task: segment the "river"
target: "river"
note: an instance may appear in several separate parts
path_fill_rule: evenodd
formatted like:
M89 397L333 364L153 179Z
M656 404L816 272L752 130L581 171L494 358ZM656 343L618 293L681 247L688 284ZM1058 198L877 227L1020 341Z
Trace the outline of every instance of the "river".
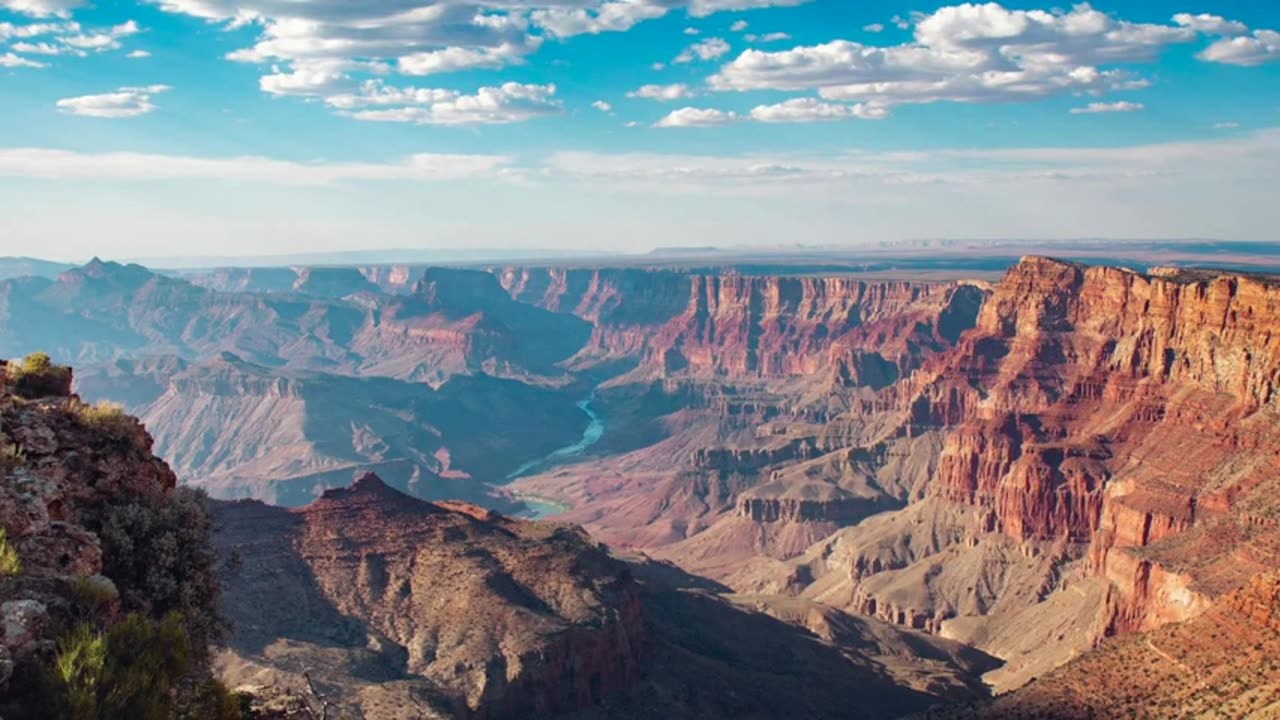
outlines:
M573 444L559 448L544 456L525 463L507 476L508 482L534 474L563 460L579 456L600 441L605 431L605 422L592 405L593 396L589 396L577 403L577 407L587 416L589 422L580 439ZM568 508L543 498L528 496L518 496L530 509L520 515L533 519L543 518L563 512Z

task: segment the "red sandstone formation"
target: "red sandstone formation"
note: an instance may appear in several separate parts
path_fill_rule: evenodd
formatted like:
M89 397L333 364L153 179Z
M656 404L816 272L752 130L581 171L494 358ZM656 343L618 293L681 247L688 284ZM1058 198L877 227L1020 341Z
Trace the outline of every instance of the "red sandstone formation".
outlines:
M940 432L945 439L928 492L928 509L908 509L930 528L928 543L908 543L917 526L867 525L844 531L812 552L804 567L822 577L807 594L978 642L982 634L968 618L976 614L1012 624L1076 584L1103 590L1094 613L1075 633L1084 647L1099 637L1193 618L1225 593L1240 587L1256 573L1280 565L1274 478L1280 451L1276 403L1280 367L1280 283L1265 278L1162 271L1149 275L1029 257L1011 271L984 306L974 330L885 395L910 412L900 434ZM1004 586L976 604L974 581L993 567L1004 568L991 578Z

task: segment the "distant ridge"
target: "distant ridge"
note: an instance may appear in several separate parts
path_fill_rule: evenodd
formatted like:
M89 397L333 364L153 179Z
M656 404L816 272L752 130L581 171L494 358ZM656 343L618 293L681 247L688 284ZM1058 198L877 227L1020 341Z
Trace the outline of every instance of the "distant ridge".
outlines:
M142 264L152 268L180 270L231 267L284 267L304 265L315 266L342 266L380 264L459 264L517 260L522 261L596 257L615 257L618 253L599 251L579 251L544 249L503 249L499 248L447 249L382 249L247 256L181 256L130 258L123 261Z

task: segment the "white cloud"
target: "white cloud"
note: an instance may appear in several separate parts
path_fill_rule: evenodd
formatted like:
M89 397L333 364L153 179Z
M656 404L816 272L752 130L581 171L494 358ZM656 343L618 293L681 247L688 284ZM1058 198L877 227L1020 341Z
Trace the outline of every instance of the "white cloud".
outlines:
M864 26L864 31L872 33L879 33L883 32L886 28L885 24L879 23L875 23Z
M562 103L555 98L556 85L538 85L509 82L497 87L481 87L473 96L450 90L427 88L388 88L373 80L357 94L333 96L325 100L331 105L342 109L343 115L363 121L413 123L425 125L460 125L509 124L562 113Z
M699 35L700 31L696 28L690 27L686 27L683 31L685 35L694 36Z
M522 43L505 43L495 48L472 49L457 47L453 47L426 52L417 52L399 58L396 65L402 74L418 76L480 68L499 68L522 62L523 57L541 44L538 38L528 38Z
M791 39L791 34L784 32L772 32L763 35L749 34L744 38L750 42L776 42Z
M1214 126L1215 129L1237 129L1241 127L1240 123L1231 121L1230 121L1216 123Z
M652 84L643 86L634 91L627 93L627 97L634 98L642 98L663 101L671 101L693 97L695 93L684 83L666 85Z
M510 157L494 155L417 154L396 163L300 163L256 157L207 158L123 152L85 153L63 150L28 148L0 148L0 176L47 180L127 180L144 181L192 179L303 186L327 185L344 181L430 181L494 175L506 172L512 161Z
M1268 62L1280 60L1280 32L1268 30L1256 30L1253 35L1221 39L1208 47L1198 56L1202 59L1211 62L1250 67L1259 66Z
M143 50L134 50L126 55L127 58L134 59L139 59L148 58L152 55L149 51Z
M1145 109L1145 104L1126 101L1119 101L1115 102L1095 102L1083 107L1071 108L1070 114L1088 114L1121 113L1137 112Z
M844 39L772 53L750 48L725 65L707 82L714 90L816 90L828 101L873 103L884 108L899 104L947 101L975 103L1024 101L1065 93L1097 95L1146 87L1150 82L1119 66L1154 61L1167 46L1196 40L1200 28L1230 29L1230 23L1204 15L1170 25L1127 22L1080 3L1068 11L1010 10L994 3L946 6L933 13L913 15L914 40L900 45L876 46Z
M11 44L11 50L20 53L52 56L65 55L74 55L83 56L87 53L65 45L60 45L47 42L30 43L25 41Z
M57 101L56 106L64 113L88 117L115 119L135 117L153 112L157 107L151 102L151 96L171 90L167 85L153 85L144 87L124 87L112 93L67 98Z
M19 56L11 52L6 52L0 55L0 67L5 68L43 68L48 66L43 63Z
M1280 161L1280 128L1257 133L1205 141L1119 147L1039 147L1000 149L942 149L925 152L869 151L814 155L794 154L732 156L635 153L614 154L579 152L555 153L546 160L544 174L662 191L680 193L691 187L738 193L760 186L776 189L780 184L806 188L829 186L842 194L852 182L886 187L946 185L948 195L960 188L997 188L996 198L1006 199L1011 189L1034 185L1061 193L1070 187L1097 186L1100 198L1122 203L1124 196L1113 191L1159 188L1166 204L1186 183L1233 184L1238 187L1275 186L1274 165ZM730 122L737 117L728 115L715 125Z
M612 112L613 109L611 104L605 101L601 100L597 100L592 103L592 107L602 112L606 112L607 113Z
M757 121L767 123L798 123L840 120L853 118L873 120L883 119L889 115L885 107L867 104L848 105L828 103L812 98L795 98L778 104L757 106L750 113L750 117Z
M686 107L674 111L655 123L655 127L664 128L691 127L708 127L725 125L736 121L738 117L735 113L722 111L717 109L703 109L691 107Z
M72 10L83 7L87 4L86 0L0 0L0 7L18 13L36 17L47 17L52 16L67 17Z
M1244 23L1228 20L1220 16L1207 14L1194 15L1187 13L1179 13L1174 16L1174 22L1180 25L1204 34L1224 36L1242 35L1248 32L1248 28Z
M102 31L59 37L62 43L77 49L98 52L121 48L120 39L139 33L141 29L135 21L131 20Z
M749 24L746 20L738 20L733 23L729 29L733 32L742 32L748 28Z
M672 61L676 63L688 63L696 60L707 61L718 59L728 53L731 49L728 43L721 38L709 38L685 49Z
M78 32L79 28L78 24L72 23L33 23L17 25L7 22L0 22L0 41L12 39L26 39L68 32Z

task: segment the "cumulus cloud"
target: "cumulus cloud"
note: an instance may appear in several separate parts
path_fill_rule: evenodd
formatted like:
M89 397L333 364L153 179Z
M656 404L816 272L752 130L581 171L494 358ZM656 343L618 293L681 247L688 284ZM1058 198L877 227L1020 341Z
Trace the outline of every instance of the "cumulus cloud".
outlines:
M685 107L670 113L655 123L655 127L664 128L697 127L709 127L726 125L738 120L738 116L734 113L715 109L706 109L690 107Z
M479 68L494 69L523 62L548 38L566 38L583 34L626 31L638 24L683 9L692 17L703 17L717 12L802 4L811 0L446 0L367 0L358 3L347 0L153 0L165 11L197 17L231 28L257 27L261 33L253 46L229 53L229 59L271 65L272 80L259 83L264 90L318 95L368 78L366 73L423 75ZM4 0L8 2L49 2L70 0Z
M757 121L767 123L798 123L839 120L854 118L873 120L883 119L889 115L885 107L868 104L847 105L830 103L811 98L795 98L778 104L757 106L750 113L750 117Z
M15 39L25 39L68 32L79 32L79 25L74 23L39 23L17 24L6 22L0 22L0 41Z
M326 185L344 181L423 181L456 179L501 174L510 169L512 157L496 155L416 154L395 163L299 163L260 157L207 158L122 152L82 153L73 151L31 148L0 149L0 176L49 180L130 180L145 181L193 179L304 186Z
M36 22L24 23L0 22L0 42L11 42L0 61L0 67L16 67L39 68L48 67L45 63L32 60L31 55L50 57L60 56L79 57L121 48L121 39L141 32L139 25L133 20L108 28L86 30L77 22L67 19L51 22ZM72 3L30 3L19 6L28 10L28 14L44 16L67 16L70 10L78 6Z
M627 93L628 98L642 98L663 101L671 101L693 97L695 94L686 84L679 83L667 85L653 84L646 85Z
M56 105L59 110L65 113L88 117L115 119L135 117L153 112L157 107L151 102L151 96L171 90L167 85L152 85L144 87L124 87L114 92L109 93L68 98L57 101Z
M59 41L72 48L97 52L121 48L120 39L139 33L141 29L135 21L131 20L103 31L77 34L59 37Z
M134 59L141 59L148 58L152 55L149 51L143 50L134 50L126 55L127 58Z
M601 100L597 100L592 103L592 107L602 112L606 112L607 113L612 112L613 109L611 104L605 101Z
M733 32L742 32L748 28L749 24L746 20L738 20L733 23L729 29Z
M1070 114L1089 114L1122 113L1137 112L1145 109L1145 104L1127 101L1118 101L1116 102L1095 102L1083 107L1071 108Z
M1193 15L1188 13L1179 13L1173 17L1174 22L1180 25L1204 34L1226 36L1242 35L1248 32L1248 28L1244 23L1228 20L1220 16L1208 14Z
M35 69L47 67L46 63L43 63L19 56L11 52L6 52L0 55L0 67L5 68L31 68Z
M66 55L72 55L83 56L85 53L72 47L46 42L37 42L35 43L23 41L11 44L11 50L19 53L51 56Z
M71 11L87 5L86 0L0 0L0 7L21 14L37 17L48 17L52 16L63 17L69 16Z
M717 59L727 54L731 49L728 43L722 38L709 38L686 48L672 62L677 63L689 63L697 60L708 61Z
M1226 34L1243 30L1242 25L1211 15L1178 15L1171 24L1129 22L1104 13L1083 2L1066 11L1015 10L990 2L943 7L933 13L894 20L915 29L912 42L880 47L843 39L776 52L747 49L708 80L710 88L722 91L778 90L787 91L816 90L825 101L868 103L885 108L900 104L947 101L973 103L1016 102L1063 94L1100 94L1144 88L1150 83L1123 66L1154 61L1170 45L1193 42L1203 34ZM1248 37L1224 38L1204 52L1205 59L1240 64L1261 64L1276 50L1265 30Z
M763 35L751 34L746 35L744 38L750 42L776 42L791 39L791 34L784 32L772 32Z
M880 33L884 31L887 27L882 23L874 23L864 26L864 31L872 33Z
M1268 62L1280 60L1280 32L1265 30L1257 30L1250 36L1243 36L1221 39L1209 46L1198 56L1202 59L1211 62L1250 67L1259 66Z
M377 81L369 81L358 93L332 96L326 99L327 104L342 110L343 114L354 119L367 121L413 123L425 125L459 125L508 124L562 113L562 103L555 98L556 86L515 83L511 82L495 87L483 87L471 95L452 90L429 88L390 88Z

